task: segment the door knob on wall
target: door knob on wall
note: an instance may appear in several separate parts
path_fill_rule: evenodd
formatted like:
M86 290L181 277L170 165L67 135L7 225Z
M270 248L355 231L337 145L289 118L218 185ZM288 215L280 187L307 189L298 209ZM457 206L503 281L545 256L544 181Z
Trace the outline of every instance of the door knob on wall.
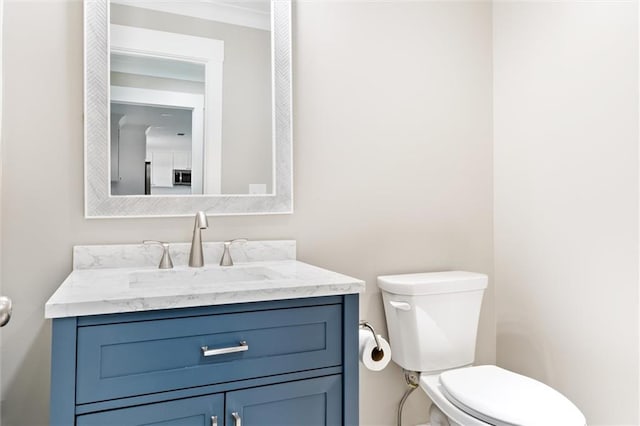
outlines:
M9 321L11 317L12 309L12 302L9 298L4 296L0 296L0 327L5 326Z

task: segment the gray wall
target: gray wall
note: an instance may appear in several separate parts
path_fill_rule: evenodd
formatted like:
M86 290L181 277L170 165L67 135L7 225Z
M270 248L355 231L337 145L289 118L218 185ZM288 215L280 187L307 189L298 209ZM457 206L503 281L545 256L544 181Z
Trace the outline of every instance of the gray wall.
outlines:
M111 195L129 195L144 194L145 190L145 165L147 138L145 133L147 126L143 125L138 125L126 124L120 127L118 137L118 159L112 158L112 162L118 160L119 180L111 183Z
M584 412L589 425L638 425L638 129L638 2L554 2L520 1L494 4L495 250L498 364L541 380L566 394Z
M295 213L290 215L212 218L205 238L212 241L244 236L253 239L297 239L299 259L367 280L368 289L361 297L361 315L386 333L380 295L374 282L378 274L459 268L492 274L492 147L491 6L483 2L335 2L297 1L294 16L294 169ZM87 220L83 218L83 162L82 5L79 1L5 2L5 40L2 211L2 292L15 300L15 315L2 334L3 426L45 424L48 418L50 322L43 319L44 303L71 270L71 248L75 244L135 242L147 238L187 242L193 225L190 219ZM399 369L393 365L379 374L361 370L361 425L395 425L395 408L405 386ZM484 299L478 344L478 362L493 362L495 347L493 288L489 288ZM417 392L410 398L406 420L415 424L427 416L427 397Z

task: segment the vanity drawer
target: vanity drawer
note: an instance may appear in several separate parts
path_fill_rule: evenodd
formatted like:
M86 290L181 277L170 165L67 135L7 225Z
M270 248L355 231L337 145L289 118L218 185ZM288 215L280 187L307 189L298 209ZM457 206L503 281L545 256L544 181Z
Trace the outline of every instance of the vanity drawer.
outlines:
M186 388L340 365L342 361L342 304L190 317L79 327L77 337L77 362L76 403L80 404Z

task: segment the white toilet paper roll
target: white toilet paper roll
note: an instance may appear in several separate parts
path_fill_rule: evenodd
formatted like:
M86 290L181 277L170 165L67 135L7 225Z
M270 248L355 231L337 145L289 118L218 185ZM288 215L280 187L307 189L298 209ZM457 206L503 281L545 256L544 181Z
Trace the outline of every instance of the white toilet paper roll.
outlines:
M359 329L359 358L361 363L368 369L374 371L379 371L385 368L391 360L391 351L390 346L386 339L379 335L378 336L382 350L380 351L377 350L375 340L371 332L367 329Z

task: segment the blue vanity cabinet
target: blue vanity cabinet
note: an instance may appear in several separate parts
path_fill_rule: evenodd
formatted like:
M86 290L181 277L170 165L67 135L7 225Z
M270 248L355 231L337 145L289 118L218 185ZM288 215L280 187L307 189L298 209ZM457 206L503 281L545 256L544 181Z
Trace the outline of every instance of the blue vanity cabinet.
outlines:
M344 295L213 306L54 319L52 345L51 425L103 426L110 425L135 426L139 425L234 426L241 423L245 426L298 425L358 425L358 295Z

